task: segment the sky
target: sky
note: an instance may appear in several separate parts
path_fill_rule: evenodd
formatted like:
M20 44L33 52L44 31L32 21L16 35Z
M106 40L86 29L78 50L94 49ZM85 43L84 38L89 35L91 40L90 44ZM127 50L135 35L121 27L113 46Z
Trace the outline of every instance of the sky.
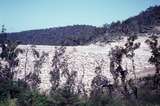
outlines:
M160 0L0 0L0 25L4 24L7 30L7 32L17 32L27 30L38 29L54 27L64 26L78 24L84 24L97 26L101 26L106 23L110 23L114 21L120 20L121 21L126 19L137 14L151 6L158 5L160 5Z

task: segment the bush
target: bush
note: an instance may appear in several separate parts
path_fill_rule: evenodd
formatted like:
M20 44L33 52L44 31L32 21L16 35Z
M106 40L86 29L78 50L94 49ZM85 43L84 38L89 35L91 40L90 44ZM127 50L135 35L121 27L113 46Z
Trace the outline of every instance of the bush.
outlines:
M21 92L24 92L27 88L28 90L28 88L27 84L22 81L2 81L0 84L0 100L4 100L10 98L17 98Z
M160 100L160 95L159 91L155 90L144 89L140 89L139 92L139 101L143 102L142 103L142 104L146 104L155 105L157 104L157 106L158 106L159 103L160 106L160 102L159 98Z
M0 106L17 106L16 101L16 99L7 99L9 100L1 101L0 102Z
M25 91L25 92L20 94L20 96L19 96L17 101L19 106L49 106L49 102L47 97L44 95L39 94L37 91Z
M80 106L81 102L84 102L80 100L79 95L73 92L69 89L66 87L62 87L64 88L60 88L55 91L50 97L51 97L51 101L53 102L54 106Z

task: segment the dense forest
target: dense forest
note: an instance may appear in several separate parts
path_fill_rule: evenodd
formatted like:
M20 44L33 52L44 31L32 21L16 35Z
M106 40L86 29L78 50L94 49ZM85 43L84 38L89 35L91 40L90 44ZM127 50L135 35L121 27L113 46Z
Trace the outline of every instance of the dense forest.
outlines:
M150 33L155 32L155 33L157 32L158 34L157 28L156 30L155 26L160 26L160 6L153 6L142 12L138 15L136 16L134 16L125 20L121 22L119 21L111 23L109 30L109 32L114 32L112 33L116 32L128 34L137 33Z
M99 28L94 26L84 25L75 25L71 26L61 27L45 29L37 30L26 31L22 32L16 33L7 34L8 39L14 41L19 41L23 44L31 44L48 45L71 45L69 46L76 45L83 45L89 43L89 41L93 40L94 39L99 35L104 34L106 30L103 28Z

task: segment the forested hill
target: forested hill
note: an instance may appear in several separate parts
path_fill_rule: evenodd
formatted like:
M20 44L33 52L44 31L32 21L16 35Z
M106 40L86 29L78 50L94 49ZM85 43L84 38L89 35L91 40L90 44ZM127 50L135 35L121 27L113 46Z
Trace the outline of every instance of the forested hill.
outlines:
M131 17L121 22L120 21L114 22L109 26L110 28L109 32L112 33L117 32L121 32L126 34L135 33L150 33L154 32L156 33L160 31L160 6L152 6L154 7L150 7L144 11L143 11L136 16Z
M9 33L7 34L7 38L12 41L20 41L22 45L23 44L28 44L47 45L64 45L69 46L84 45L89 43L92 42L100 40L103 41L108 40L111 36L113 39L113 37L121 35L125 35L130 36L131 34L140 33L159 33L160 31L160 6L153 6L155 7L151 7L144 11L139 14L139 15L131 17L123 21L120 21L114 22L110 24L106 24L102 27L98 27L87 25L77 25L61 27L45 29L35 30L26 31L14 33Z
M29 44L52 45L67 45L71 46L76 45L81 45L86 44L90 41L94 39L100 35L104 34L106 30L106 29L88 25L72 25L74 26L69 26L53 28L45 29L35 30L25 31L17 33L11 33L7 34L7 38L10 40L15 41L19 41L23 44Z

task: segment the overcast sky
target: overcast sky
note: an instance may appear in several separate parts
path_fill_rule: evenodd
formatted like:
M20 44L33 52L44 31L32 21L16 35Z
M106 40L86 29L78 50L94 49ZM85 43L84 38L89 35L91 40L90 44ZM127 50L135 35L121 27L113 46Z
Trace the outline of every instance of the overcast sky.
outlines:
M160 0L0 0L0 25L5 24L6 27L8 32L14 32L27 30L54 27L70 25L77 24L87 24L97 26L101 26L106 23L111 23L112 21L123 20L127 19L131 16L137 15L140 12L151 6L158 5L160 5Z

